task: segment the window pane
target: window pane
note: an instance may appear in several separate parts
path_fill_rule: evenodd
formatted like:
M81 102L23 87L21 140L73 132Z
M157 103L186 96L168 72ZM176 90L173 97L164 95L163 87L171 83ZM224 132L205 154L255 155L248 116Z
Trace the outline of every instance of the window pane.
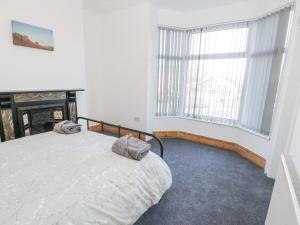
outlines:
M224 59L202 60L190 60L188 63L187 93L185 101L186 102L185 109L185 114L190 117L202 118L209 117L213 117L231 120L237 120L238 118L239 109L243 82L245 74L246 60L245 58L239 58L235 59Z
M203 54L214 54L225 53L244 52L246 51L248 31L248 28L240 28L236 29L231 29L215 31L211 31L199 33L192 34L191 47L190 51L192 55Z

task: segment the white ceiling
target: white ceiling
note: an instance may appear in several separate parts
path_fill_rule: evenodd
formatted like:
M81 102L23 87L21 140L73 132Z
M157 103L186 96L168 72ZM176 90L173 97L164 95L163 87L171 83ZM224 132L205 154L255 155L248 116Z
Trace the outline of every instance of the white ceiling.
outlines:
M142 3L148 1L146 0L83 0L83 5L85 9L89 9L94 11L103 12L107 12L116 10L128 7Z
M161 8L170 9L180 11L189 11L198 10L204 8L210 8L217 7L221 5L225 5L240 2L247 1L249 0L83 0L84 8L89 9L100 12L107 12L116 10L146 2L150 2L155 5Z

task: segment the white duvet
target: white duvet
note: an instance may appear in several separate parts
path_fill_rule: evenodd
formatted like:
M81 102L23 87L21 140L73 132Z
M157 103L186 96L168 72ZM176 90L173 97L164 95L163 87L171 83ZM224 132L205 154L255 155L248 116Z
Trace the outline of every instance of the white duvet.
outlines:
M136 161L128 159L111 152L111 146L115 138L91 132L87 131L72 135L62 135L51 132L24 138L0 144L0 225L96 225L132 224L151 206L158 203L164 192L170 187L172 180L169 168L159 156L151 152L141 161Z

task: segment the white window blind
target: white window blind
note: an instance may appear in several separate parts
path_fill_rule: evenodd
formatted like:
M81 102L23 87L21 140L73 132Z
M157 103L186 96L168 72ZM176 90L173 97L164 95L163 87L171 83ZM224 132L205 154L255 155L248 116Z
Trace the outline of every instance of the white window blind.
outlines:
M280 11L251 23L249 33L248 67L246 77L243 100L243 107L241 107L240 124L244 127L263 134L268 135L270 131L273 112L276 96L279 79L281 72L285 52L289 21L291 17L291 11L289 7Z
M207 121L218 122L241 126L259 133L269 134L279 78L281 73L286 46L288 29L292 15L292 7L287 7L258 20L196 29L173 29L165 27L159 27L159 40L157 104L157 117L164 117L175 116L193 118Z
M184 116L194 118L212 121L229 122L233 122L238 119L238 115L246 64L246 56L247 34L248 32L247 23L238 23L238 24L208 28L193 31L191 38L190 53L187 58L186 83L185 85L186 89L184 103Z
M187 53L186 53L189 39L188 41L187 35L183 31L160 28L159 37L160 41L159 50L159 68L158 89L157 112L157 116L174 116L179 115L180 95L181 91L182 87L183 89L182 82L184 71L184 59Z

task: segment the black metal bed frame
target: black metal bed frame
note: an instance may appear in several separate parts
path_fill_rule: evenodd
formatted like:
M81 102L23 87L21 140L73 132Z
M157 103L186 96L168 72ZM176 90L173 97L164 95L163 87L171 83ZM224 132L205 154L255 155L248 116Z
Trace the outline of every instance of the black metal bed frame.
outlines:
M118 128L118 137L121 137L121 130L124 130L136 133L138 133L138 138L141 139L141 135L149 136L153 138L159 143L160 149L160 157L163 158L164 152L164 150L162 142L160 138L150 133L125 127L118 125L113 124L102 121L99 121L97 120L84 117L78 117L77 116L76 121L78 124L79 120L84 120L86 121L87 129L89 129L90 122L93 122L101 125L101 132L103 133L104 130L103 129L104 125L110 126L116 128Z

